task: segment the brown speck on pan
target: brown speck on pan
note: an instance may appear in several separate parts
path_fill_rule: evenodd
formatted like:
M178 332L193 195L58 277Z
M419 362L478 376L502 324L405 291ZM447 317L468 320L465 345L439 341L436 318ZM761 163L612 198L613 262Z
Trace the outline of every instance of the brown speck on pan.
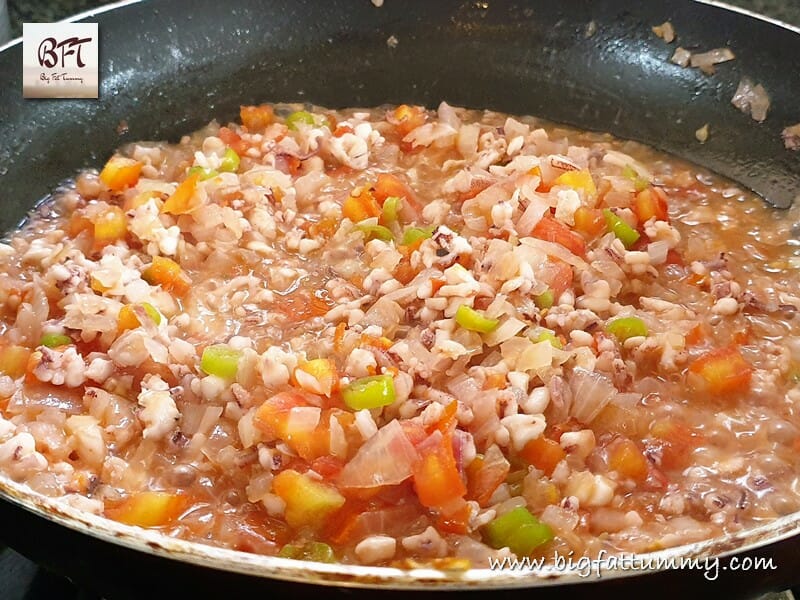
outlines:
M584 35L585 38L591 38L597 31L597 23L593 20L587 24Z
M395 48L398 46L399 42L398 38L396 36L392 35L387 38L386 43L389 48Z
M654 34L659 37L663 39L667 44L671 43L675 40L676 36L674 29L670 21L666 21L660 25L654 26L651 28Z
M784 144L787 149L795 151L800 150L800 123L784 128L782 132L782 137L784 141Z
M119 122L119 123L116 129L117 134L121 136L129 132L129 127L128 122L124 119Z

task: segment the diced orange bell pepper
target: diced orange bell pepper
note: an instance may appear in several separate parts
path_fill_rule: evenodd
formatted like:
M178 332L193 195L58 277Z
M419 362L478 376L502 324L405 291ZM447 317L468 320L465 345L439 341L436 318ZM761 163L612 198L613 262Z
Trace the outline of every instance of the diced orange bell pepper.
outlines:
M148 191L142 192L132 196L126 197L123 206L124 211L129 211L134 210L145 204L151 199L155 199L160 207L162 203L161 200L162 196L160 192L150 190Z
M263 104L256 106L252 105L240 107L240 116L242 123L248 130L252 131L263 130L274 121L274 111L271 105Z
M342 208L343 216L349 219L355 224L371 217L378 217L381 213L381 209L372 192L365 187L350 194L344 202Z
M417 449L422 459L413 467L413 479L416 492L421 504L429 508L442 509L451 505L466 494L466 487L460 476L455 460L452 445L452 437L436 431L419 445Z
M717 395L721 395L747 391L752 375L752 368L742 356L738 349L734 347L727 347L708 352L692 363L689 368L689 373L696 376L689 382L694 385L697 391L706 392Z
M129 304L122 307L118 315L118 330L120 333L127 330L138 328L142 323L138 315L134 304ZM142 303L141 306L148 318L156 324L160 323L161 317L156 308L148 303Z
M336 388L339 380L335 364L332 360L320 358L307 361L296 368L294 372L294 377L300 387L312 393L322 394L329 397ZM301 375L298 378L298 370L308 375L315 381L310 381Z
M0 373L8 376L14 379L20 377L26 373L28 362L32 351L25 347L11 344L11 345L0 346Z
M142 275L143 279L152 285L161 285L163 289L178 296L184 296L191 289L191 282L180 266L174 261L168 258L155 255L149 267L146 268Z
M176 215L188 214L197 209L198 205L194 201L194 197L199 179L200 174L194 174L189 176L180 183L173 194L166 200L161 209L161 212Z
M638 222L642 224L652 218L662 221L669 221L666 195L660 188L649 187L637 193L632 206L633 210L637 217Z
M96 249L100 249L119 240L124 239L127 232L127 225L126 216L123 210L117 206L110 206L102 211L93 219L94 237L94 245Z
M553 186L561 185L584 191L587 195L592 196L596 195L597 190L589 170L578 170L576 171L568 171L561 174L553 181Z
M574 212L575 230L591 239L606 231L606 222L601 210L581 206Z
M571 230L568 226L551 216L546 214L537 224L531 233L532 236L549 242L553 242L561 245L577 256L585 256L586 245L583 239Z
M310 527L316 529L322 527L329 516L344 505L345 497L334 487L293 470L287 470L279 473L273 480L273 491L286 503L285 516L287 523L293 528Z
M186 498L179 494L157 491L146 491L134 494L125 500L118 506L107 510L106 515L111 518L122 523L146 528L160 527L166 525L178 517L186 507Z
M113 156L105 165L99 176L100 180L113 192L120 192L126 188L134 186L138 182L143 164L136 160L119 156Z
M638 482L644 481L648 473L648 462L645 456L632 440L625 438L618 438L610 443L607 449L608 453L608 465L610 470L616 471L623 477L632 479Z
M551 475L557 464L566 458L566 453L557 441L542 436L528 442L520 453L520 457L533 466L542 471L547 475Z

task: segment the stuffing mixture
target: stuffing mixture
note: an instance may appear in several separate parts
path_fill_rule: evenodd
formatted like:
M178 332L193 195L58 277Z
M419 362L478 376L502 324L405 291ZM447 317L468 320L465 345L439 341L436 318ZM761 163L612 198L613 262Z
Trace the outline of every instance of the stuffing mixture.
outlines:
M485 566L489 557L653 551L734 532L800 510L800 326L800 255L793 217L703 171L634 143L551 126L533 118L458 109L442 103L435 112L411 105L337 111L286 105L242 106L240 124L212 125L175 143L135 143L124 147L98 172L84 172L0 244L0 472L37 493L132 526L157 529L170 536L248 552L319 561L385 565Z

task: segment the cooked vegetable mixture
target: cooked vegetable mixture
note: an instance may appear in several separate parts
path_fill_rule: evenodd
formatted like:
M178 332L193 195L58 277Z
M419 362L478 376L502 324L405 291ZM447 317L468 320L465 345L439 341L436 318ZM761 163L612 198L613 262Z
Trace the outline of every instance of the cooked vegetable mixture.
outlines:
M0 470L36 492L130 525L158 529L171 536L245 551L307 560L386 565L485 566L489 557L651 551L741 530L800 509L800 390L800 257L792 213L777 212L723 180L635 144L495 113L461 110L442 103L436 112L413 106L335 111L284 105L242 106L240 124L212 125L175 143L135 143L122 148L99 172L84 172L0 246Z

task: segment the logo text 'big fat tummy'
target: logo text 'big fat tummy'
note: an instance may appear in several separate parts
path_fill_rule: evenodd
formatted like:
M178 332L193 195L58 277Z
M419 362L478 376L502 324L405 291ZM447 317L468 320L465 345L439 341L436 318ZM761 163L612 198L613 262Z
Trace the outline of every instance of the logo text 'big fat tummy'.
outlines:
M98 98L98 27L96 23L23 23L23 94L25 98Z

